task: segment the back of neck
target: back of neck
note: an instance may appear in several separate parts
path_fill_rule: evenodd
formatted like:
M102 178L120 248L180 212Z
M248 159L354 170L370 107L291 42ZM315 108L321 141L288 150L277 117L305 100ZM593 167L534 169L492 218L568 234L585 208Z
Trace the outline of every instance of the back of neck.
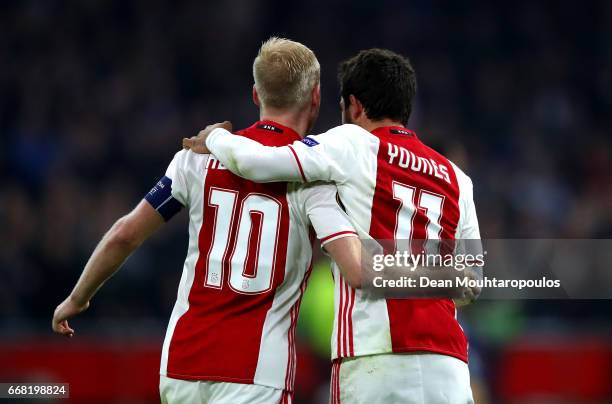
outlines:
M301 117L302 114L291 112L279 111L263 110L262 108L260 115L260 120L267 120L272 121L292 129L300 135L300 137L304 137L306 133L308 126L307 120Z
M360 125L365 129L370 132L378 128L383 127L393 126L404 127L404 123L390 119L384 119L378 120L374 121L374 120L365 119Z

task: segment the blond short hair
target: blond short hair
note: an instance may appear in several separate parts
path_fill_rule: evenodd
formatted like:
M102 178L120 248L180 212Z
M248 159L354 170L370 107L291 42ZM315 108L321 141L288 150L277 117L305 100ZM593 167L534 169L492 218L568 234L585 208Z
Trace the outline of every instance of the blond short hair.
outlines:
M263 106L278 108L285 108L301 106L306 103L313 88L320 83L320 65L313 52L301 43L282 38L272 37L263 43L253 64L253 73L256 91Z

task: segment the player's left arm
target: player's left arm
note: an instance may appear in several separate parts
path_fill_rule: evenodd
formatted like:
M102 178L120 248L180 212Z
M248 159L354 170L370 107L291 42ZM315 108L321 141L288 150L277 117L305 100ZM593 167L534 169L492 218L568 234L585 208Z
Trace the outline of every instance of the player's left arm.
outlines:
M342 276L349 285L354 288L361 288L361 262L362 246L358 234L347 215L338 204L336 198L337 188L333 184L315 183L302 186L300 190L302 197L303 207L310 223L313 227L322 247L330 256L339 268Z
M129 256L133 252L146 240L185 206L188 201L188 194L180 165L184 158L186 152L179 152L172 161L164 176L132 211L115 222L94 250L72 292L55 310L52 321L52 328L56 333L70 337L74 336L74 330L68 325L68 320L87 309L92 298L101 287L121 266Z
M75 332L68 324L67 320L87 309L90 301L94 295L100 288L119 268L133 251L137 249L141 244L161 227L164 221L161 215L147 202L143 200L130 213L116 221L99 243L89 259L76 285L71 293L56 309L54 313L52 325L54 332L71 337Z

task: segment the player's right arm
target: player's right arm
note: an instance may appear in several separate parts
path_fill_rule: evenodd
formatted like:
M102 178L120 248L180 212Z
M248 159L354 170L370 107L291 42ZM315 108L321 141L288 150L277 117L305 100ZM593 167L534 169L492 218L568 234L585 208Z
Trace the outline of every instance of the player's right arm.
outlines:
M483 250L474 200L473 195L473 185L471 179L461 171L458 167L454 166L460 186L460 193L461 215L459 225L460 231L458 237L460 244L458 252L475 256L483 254ZM483 279L483 266L474 266L466 269L466 275L473 279ZM463 306L471 303L478 298L481 292L481 288L472 288L472 299L455 299L456 306Z
M178 153L167 170L166 174L134 209L130 213L116 221L97 246L86 264L80 277L70 295L55 309L52 321L52 328L56 333L70 337L74 336L74 330L68 325L68 320L87 309L90 301L103 284L117 271L129 256L133 252L186 204L187 200L185 188L177 162Z
M361 288L361 272L362 245L357 233L350 220L337 202L336 198L337 188L332 184L317 183L303 186L299 191L301 204L308 219L321 243L322 248L326 251L339 268L344 279L352 288Z
M277 147L265 146L253 140L233 135L219 124L208 126L197 136L183 141L184 147L199 153L211 152L227 168L235 174L247 179L258 182L270 182L287 181L302 182L325 181L339 183L345 182L349 174L347 167L353 167L357 160L355 144L362 140L367 131L355 125L341 125L319 135L309 136L288 146Z
M362 246L360 239L356 237L344 237L327 243L324 248L338 266L345 281L353 288L358 289L362 287L362 270L361 266Z

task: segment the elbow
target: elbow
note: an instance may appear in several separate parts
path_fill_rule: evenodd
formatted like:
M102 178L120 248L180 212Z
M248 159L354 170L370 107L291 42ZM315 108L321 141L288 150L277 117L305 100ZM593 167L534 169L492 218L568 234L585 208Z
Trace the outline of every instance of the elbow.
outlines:
M236 174L241 177L246 177L250 171L250 169L249 164L248 164L241 158L240 158L235 161L234 165L236 169Z
M132 251L139 247L142 241L127 217L123 217L114 224L108 234L108 243L113 246L119 247L119 248Z

